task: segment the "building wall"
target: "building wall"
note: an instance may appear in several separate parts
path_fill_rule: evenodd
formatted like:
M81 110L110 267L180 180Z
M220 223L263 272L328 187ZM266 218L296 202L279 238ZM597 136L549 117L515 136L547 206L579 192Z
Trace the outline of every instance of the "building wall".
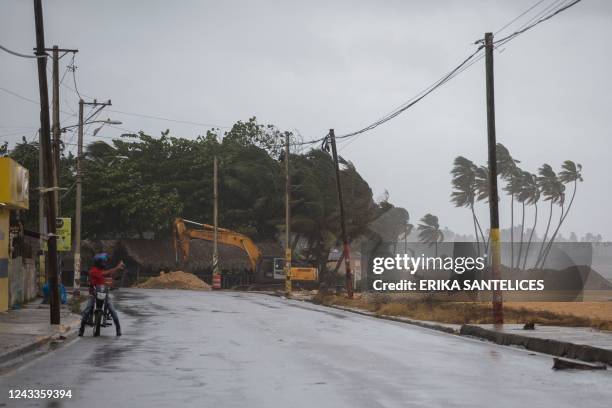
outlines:
M8 252L9 244L9 211L0 206L0 312L4 312L8 309L9 301L9 293L8 272L9 256Z
M8 268L9 298L9 307L13 308L14 307L25 303L35 298L37 294L36 269L35 261L32 259L18 257L10 260Z

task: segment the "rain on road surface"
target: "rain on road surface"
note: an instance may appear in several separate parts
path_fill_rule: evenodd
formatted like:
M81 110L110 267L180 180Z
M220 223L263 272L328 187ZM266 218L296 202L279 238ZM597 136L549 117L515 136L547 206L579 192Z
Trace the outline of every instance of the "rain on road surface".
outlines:
M200 292L169 290L122 289L114 294L124 329L124 337L115 338L113 328L104 329L101 338L91 338L91 330L82 338L0 377L0 406L105 407L290 407L491 407L609 407L612 400L612 376L610 372L553 371L550 357L412 326L348 313L301 302L257 294L230 292ZM72 399L53 402L41 400L17 401L8 399L8 389L72 389Z

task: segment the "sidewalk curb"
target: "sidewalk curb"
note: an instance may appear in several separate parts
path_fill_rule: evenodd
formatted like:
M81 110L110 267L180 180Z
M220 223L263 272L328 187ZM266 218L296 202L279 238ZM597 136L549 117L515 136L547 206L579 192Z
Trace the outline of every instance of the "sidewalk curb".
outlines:
M604 349L587 345L578 344L550 339L545 339L517 334L503 332L487 329L477 326L465 324L461 326L459 334L462 335L475 337L490 341L502 345L508 345L520 346L532 351L589 362L601 362L612 366L612 350Z
M2 354L0 354L0 366L5 365L18 358L24 355L35 351L42 348L53 341L57 339L58 335L68 338L72 338L80 324L80 320L73 319L67 324L60 324L58 330L52 334L42 336L31 342L25 344L18 348Z
M376 314L376 313L353 308L335 305L321 305L324 306L329 307L366 316L371 317L414 325L428 329L439 331L451 334L459 334L460 331L448 326L443 325L429 322L416 320L403 317Z
M344 306L334 305L328 305L314 302L312 299L290 299L293 300L302 301L321 306L332 308L365 316L409 324L450 334L460 334L460 331L451 327L431 322L416 320L408 318L388 315L381 315L374 312ZM255 292L277 297L284 297L284 295L275 293L265 292Z

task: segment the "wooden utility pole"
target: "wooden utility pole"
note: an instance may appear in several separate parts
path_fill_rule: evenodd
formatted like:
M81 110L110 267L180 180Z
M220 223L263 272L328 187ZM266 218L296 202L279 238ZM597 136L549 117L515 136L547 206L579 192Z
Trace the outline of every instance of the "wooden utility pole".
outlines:
M213 211L213 221L214 225L213 236L213 289L222 289L221 276L219 269L218 242L218 164L217 157L215 154L213 162L213 200L214 204Z
M54 45L52 51L52 57L53 61L52 66L53 70L52 71L53 88L52 97L52 126L53 142L52 146L53 158L53 186L55 189L53 192L53 197L56 210L56 214L55 219L59 214L59 176L60 154L60 131L59 86L59 50L57 45Z
M38 216L39 238L39 278L37 282L40 293L42 296L42 289L44 284L47 280L46 260L45 249L45 235L46 231L45 222L44 189L44 175L43 168L44 164L42 147L42 133L40 128L38 134L38 142L39 140L38 149Z
M47 262L48 280L50 292L50 324L60 324L60 307L58 285L58 269L56 223L55 217L56 209L52 194L53 190L53 175L52 154L50 142L49 98L46 71L46 58L37 58L37 62L39 86L41 133L41 145L43 160L44 187L41 191L44 195L46 205L47 237L48 258ZM35 29L36 33L36 55L40 57L45 55L44 31L43 20L42 0L34 0Z
M490 261L492 279L501 279L500 266L501 262L500 245L499 215L498 206L497 171L496 144L495 115L494 96L494 79L493 56L494 47L492 33L485 33L486 88L487 118L488 144L488 155L490 191L489 203L490 215L491 263ZM503 302L501 290L494 290L492 299L493 309L493 318L495 324L503 324Z
M60 49L56 44L52 49L47 48L45 51L52 51L52 71L53 89L52 98L52 126L53 142L52 147L53 165L53 185L54 189L53 194L54 201L57 213L56 216L59 216L60 210L59 196L60 188L59 189L60 181L60 150L61 144L60 140L61 136L60 117L60 100L59 91L60 87L59 72L59 53L75 53L79 51L75 49Z
M332 148L332 152L335 169L336 180L339 204L341 229L343 245L343 254L345 265L346 287L347 297L353 299L353 279L350 262L350 249L347 235L343 200L340 177L339 165L337 153L334 129L330 129L329 134Z
M285 187L286 191L285 198L285 269L285 293L288 298L291 294L292 290L291 264L292 256L292 252L290 238L291 238L290 217L290 192L291 188L290 179L290 169L289 160L290 148L289 144L290 142L289 133L286 134L285 149Z

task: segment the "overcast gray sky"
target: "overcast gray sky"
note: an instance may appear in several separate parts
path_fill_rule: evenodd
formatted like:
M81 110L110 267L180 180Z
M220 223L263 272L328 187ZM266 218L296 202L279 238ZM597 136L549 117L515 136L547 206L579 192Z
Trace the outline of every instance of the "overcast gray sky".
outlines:
M534 0L506 1L203 1L119 0L95 1L57 0L44 2L46 45L80 49L76 58L78 88L85 95L114 101L112 109L225 126L254 115L262 122L274 124L283 129L298 129L306 140L323 137L330 127L340 134L355 130L379 118L443 75L475 49L473 43L487 31L496 31L538 1ZM544 161L557 169L566 158L583 164L585 182L580 185L575 203L562 233L599 233L612 238L612 220L607 209L612 198L611 126L612 84L609 75L612 58L612 3L604 0L586 0L512 41L495 57L497 136L526 169L535 172ZM473 230L468 209L454 209L450 202L450 171L454 157L464 155L483 165L486 159L486 126L484 63L480 62L398 118L341 147L341 154L354 163L378 196L388 189L391 201L409 210L413 224L428 211L439 216L441 224L464 234ZM32 1L2 0L0 7L0 44L27 53L35 44ZM0 91L0 140L17 141L23 132L31 137L38 126L38 106ZM0 87L38 101L35 62L0 52ZM107 111L103 116L123 121L122 128L156 134L169 127L174 135L191 138L203 133L206 127L152 120ZM62 86L62 110L73 113L78 106L75 93ZM503 229L509 227L509 201L506 197L500 204ZM108 137L119 135L122 130L106 128L100 135ZM484 203L477 208L486 225L488 210ZM524 18L498 35L508 34L524 22ZM76 118L64 115L62 126L73 124ZM543 0L536 10L541 10L556 1ZM63 81L73 87L70 73ZM73 134L66 134L67 142L74 142ZM70 59L62 59L62 70Z

